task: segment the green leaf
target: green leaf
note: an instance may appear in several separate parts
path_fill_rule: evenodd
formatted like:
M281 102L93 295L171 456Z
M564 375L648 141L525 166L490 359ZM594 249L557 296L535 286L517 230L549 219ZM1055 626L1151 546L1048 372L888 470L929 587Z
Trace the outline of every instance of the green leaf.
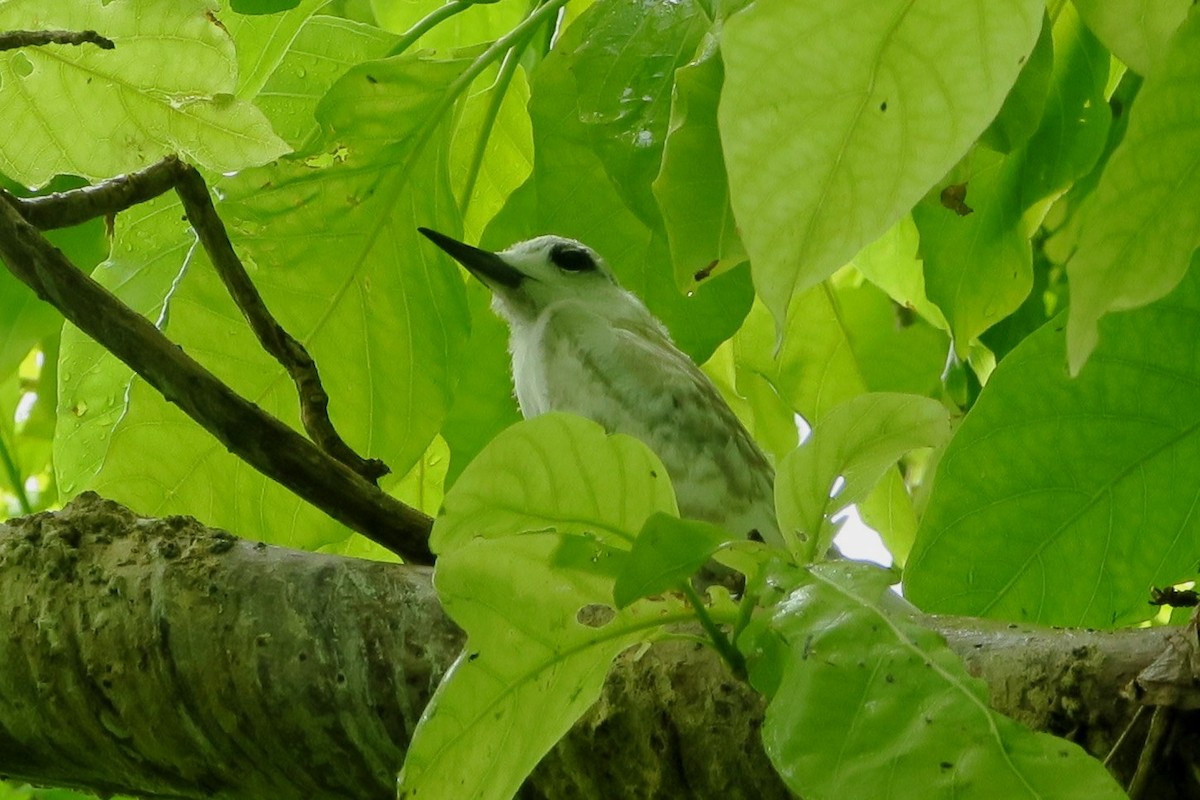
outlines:
M494 439L464 471L446 498L444 512L436 521L430 543L437 554L448 553L477 537L492 538L526 531L555 530L561 533L591 534L610 544L630 543L647 518L656 511L678 515L674 494L665 469L655 455L638 440L621 434L607 436L601 427L591 421L562 413L550 413L512 426Z
M971 343L985 330L1014 311L1028 295L1033 283L1030 237L1042 217L1035 205L1060 191L1091 168L1103 149L1109 117L1103 93L1109 69L1103 48L1079 22L1069 5L1063 7L1053 33L1056 55L1051 85L1040 126L1027 142L1005 157L977 148L964 162L965 175L956 170L944 183L964 186L969 213L950 207L936 191L913 210L920 230L928 296L940 307L950 324L958 356L966 359Z
M399 797L509 800L535 765L599 697L611 660L628 647L667 636L664 626L688 621L691 612L680 600L642 601L620 611L611 610L612 580L599 566L613 553L591 537L550 533L532 533L495 539L476 537L440 555L434 580L447 613L468 632L468 644L427 707L416 730L400 778Z
M507 2L476 2L473 6L442 21L420 38L417 46L445 51L494 40L507 33L525 17L529 9L529 3ZM382 28L395 33L405 33L420 20L446 4L440 0L369 0L374 18Z
M257 0L265 5L276 3L286 4L275 11L251 11L223 16L222 22L228 35L233 39L237 51L238 79L236 97L254 101L271 76L277 73L288 57L300 31L310 23L314 14L328 4L326 0Z
M819 0L762 0L727 20L722 47L726 73L719 118L736 217L754 267L756 288L777 320L782 320L793 295L821 281L889 227L957 161L998 112L1038 36L1044 5L1034 0L1008 0L983 6L943 0L915 4L904 0L889 0L848 9Z
M218 173L267 162L287 152L288 146L273 133L265 117L249 103L235 98L237 67L233 43L214 14L218 6L209 0L145 0L102 3L46 3L41 0L13 0L0 6L0 30L97 30L114 41L116 48L108 51L94 46L25 48L0 54L0 103L6 108L7 130L0 144L0 171L28 186L42 185L59 172L97 179L135 170L172 152Z
M677 285L693 286L713 272L712 263L732 265L746 260L733 216L717 120L717 112L724 76L724 68L718 48L718 38L710 33L703 42L694 60L676 71L670 126L664 148L661 169L653 187L666 228Z
M1113 53L1136 72L1145 75L1151 73L1167 49L1170 39L1186 18L1193 4L1192 0L1123 0L1117 3L1106 0L1074 0L1073 4L1088 26Z
M331 395L330 415L351 448L382 458L400 475L417 462L437 432L450 401L457 356L466 340L466 317L461 277L448 261L417 242L417 224L453 229L456 221L443 216L452 206L443 157L446 137L436 137L406 173L418 130L464 64L403 58L357 66L332 89L321 110L327 138L317 143L330 157L289 160L225 180L218 209L267 304L284 327L307 346ZM347 538L347 530L233 457L214 439L94 345L73 334L64 344L57 466L67 494L89 487L149 514L190 513L251 538L314 549ZM97 272L104 282L241 394L287 423L298 423L296 392L283 370L261 350L181 219L178 203L168 198L121 213L113 259Z
M777 354L774 324L766 307L758 300L733 339L734 353L738 370L761 376L771 383L791 408L811 424L819 420L831 407L867 390L837 308L833 289L826 282L796 296L789 307L787 328Z
M1063 366L1066 345L1062 314L1011 352L999 365L945 452L905 576L906 596L928 611L1092 627L1134 623L1154 616L1146 601L1147 587L1169 585L1191 577L1200 554L1200 524L1193 510L1200 481L1200 365L1195 356L1195 331L1200 323L1200 257L1175 293L1151 306L1102 320L1105 336L1078 378L1069 379Z
M464 240L478 241L489 221L498 213L511 193L528 179L533 165L533 141L528 111L529 89L524 70L517 67L506 81L487 75L489 88L469 95L464 103L453 140L451 158L451 180L463 214Z
M862 565L826 564L812 569L808 578L777 606L768 631L758 637L759 659L751 658L751 682L770 697L762 732L766 751L790 789L810 800L879 797L901 800L1032 798L1123 798L1124 794L1101 764L1072 743L1027 729L988 708L986 684L971 676L939 635L913 622L887 588L891 573Z
M850 334L849 341L867 389L871 391L896 392L924 395L937 395L941 388L941 376L949 347L949 340L945 333L927 323L920 317L897 305L880 289L870 283L859 281L857 285L837 285L835 294L841 320Z
M721 546L734 538L729 532L717 526L694 520L683 520L662 512L657 512L649 517L639 533L615 583L613 597L618 609L625 609L637 600L675 589L701 568Z
M1200 163L1194 155L1200 151L1200 103L1195 103L1194 88L1200 81L1200 14L1193 13L1172 39L1159 67L1148 76L1131 111L1125 137L1114 153L1096 189L1085 202L1079 244L1067 267L1072 291L1068 327L1068 351L1072 373L1077 373L1097 343L1097 321L1108 312L1138 307L1162 297L1179 283L1200 240Z
M667 239L651 186L658 173L669 122L674 69L687 63L703 33L703 19L691 0L642 6L622 0L597 0L568 28L531 76L530 112L534 139L534 168L530 178L512 196L484 234L482 246L495 249L547 232L574 237L593 247L607 260L624 287L637 294L669 329L677 345L700 363L735 330L752 302L753 292L747 271L737 269L703 282L689 297L681 294L676 283Z
M865 247L855 257L852 263L861 274L888 294L897 304L916 312L931 325L948 331L948 324L939 308L929 301L926 293L923 263L919 257L920 235L911 215L905 215L881 237Z
M282 324L309 345L328 386L361 387L350 396L333 400L332 417L350 442L373 444L396 472L409 469L439 429L451 399L456 357L466 341L467 315L462 278L449 260L425 245L415 228L422 224L452 231L458 224L445 210L453 207L444 160L446 137L436 136L419 151L433 112L448 86L470 62L396 58L354 66L334 85L317 110L326 132L320 147L330 158L293 160L246 173L226 182L223 212L239 230L238 242L252 261L264 268L258 284L270 302L272 291L289 300L277 308Z
M1037 128L1042 118L1054 63L1054 46L1051 32L1052 26L1048 15L1043 21L1038 39L1029 57L1022 68L998 115L980 137L980 143L1001 153L1008 153L1026 141Z
M444 514L436 521L430 544L439 555L434 581L446 612L468 633L468 644L422 716L401 775L401 797L510 798L539 760L598 697L611 660L627 647L667 636L666 627L690 619L690 611L681 600L639 601L619 611L613 609L614 581L629 558L627 550L635 535L656 512L676 513L673 493L661 463L642 443L623 435L607 436L598 425L578 417L552 413L515 425L494 439L467 468L446 497Z
M829 520L834 514L865 498L883 477L887 470L909 451L917 448L941 446L950 436L950 414L940 402L924 397L891 393L873 393L858 396L831 410L814 428L811 437L780 464L776 481L776 505L780 527L794 552L802 561L810 561L826 552L831 544L835 532Z
M299 31L278 66L272 71L254 101L271 122L276 132L293 147L299 147L308 137L316 134L318 128L314 115L318 103L332 85L354 64L384 56L398 38L371 26L335 17L318 16L309 19Z

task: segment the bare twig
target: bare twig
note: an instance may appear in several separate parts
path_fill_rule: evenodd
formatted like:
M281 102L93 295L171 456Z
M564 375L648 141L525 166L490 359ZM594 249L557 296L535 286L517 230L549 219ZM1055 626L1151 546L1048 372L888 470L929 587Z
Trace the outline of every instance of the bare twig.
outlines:
M103 49L110 50L115 48L114 42L93 30L78 31L56 30L52 31L8 31L0 32L0 51L32 46L41 46L53 44L78 46L84 44L92 44Z
M302 425L317 446L373 483L390 471L382 461L360 457L337 433L328 415L329 398L321 383L315 363L303 345L284 330L272 316L233 249L222 221L212 204L207 185L196 170L173 156L169 156L151 167L92 186L37 198L19 199L4 195L27 221L42 230L71 226L95 217L110 215L157 196L172 188L178 193L191 223L219 275L261 344L286 370L296 386L299 397Z
M73 323L124 362L240 458L343 523L413 563L432 563L427 538L432 522L428 516L395 500L278 420L234 392L162 334L154 325L119 301L114 295L77 269L17 211L20 201L10 197L0 204L0 256L12 272Z
M303 345L283 329L270 313L235 252L222 221L212 204L207 185L194 167L176 161L177 190L188 218L223 282L261 344L284 368L292 378L299 396L302 422L311 439L322 449L369 481L374 482L390 471L381 460L361 458L336 432L328 415L329 398L320 381L315 363Z
M43 231L76 225L93 218L111 215L154 198L173 188L177 179L178 159L171 155L143 170L114 178L96 185L32 198L16 198L4 195L28 222Z

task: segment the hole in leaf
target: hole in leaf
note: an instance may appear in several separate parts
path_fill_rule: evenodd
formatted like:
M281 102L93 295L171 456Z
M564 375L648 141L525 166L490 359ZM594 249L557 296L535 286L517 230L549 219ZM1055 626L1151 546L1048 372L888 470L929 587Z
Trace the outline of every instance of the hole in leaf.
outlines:
M11 57L12 70L20 77L25 78L32 74L34 70L33 64L25 54L20 52L15 52Z
M601 628L608 624L615 616L615 612L613 608L607 605L601 604L590 604L579 609L577 613L577 621L581 624L593 628Z

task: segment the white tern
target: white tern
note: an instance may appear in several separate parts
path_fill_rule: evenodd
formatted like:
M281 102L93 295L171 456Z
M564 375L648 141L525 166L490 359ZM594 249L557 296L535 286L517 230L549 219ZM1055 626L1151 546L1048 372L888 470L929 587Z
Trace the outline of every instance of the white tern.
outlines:
M636 296L621 287L604 261L592 249L577 241L556 236L541 236L494 253L464 243L427 228L418 229L486 285L493 293L493 307L507 322L511 331L510 348L516 397L525 419L551 411L566 411L593 420L612 433L619 432L640 439L660 457L672 481L682 516L721 525L735 535L761 538L770 544L782 544L774 512L772 466L706 375L672 341L666 329Z

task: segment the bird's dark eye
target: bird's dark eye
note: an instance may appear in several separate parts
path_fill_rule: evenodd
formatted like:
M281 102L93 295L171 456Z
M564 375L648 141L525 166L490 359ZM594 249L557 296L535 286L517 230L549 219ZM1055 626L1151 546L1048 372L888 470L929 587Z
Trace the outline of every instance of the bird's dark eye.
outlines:
M588 250L578 246L566 244L560 244L554 246L550 251L550 260L562 270L574 272L582 272L595 270L597 266L593 256Z

